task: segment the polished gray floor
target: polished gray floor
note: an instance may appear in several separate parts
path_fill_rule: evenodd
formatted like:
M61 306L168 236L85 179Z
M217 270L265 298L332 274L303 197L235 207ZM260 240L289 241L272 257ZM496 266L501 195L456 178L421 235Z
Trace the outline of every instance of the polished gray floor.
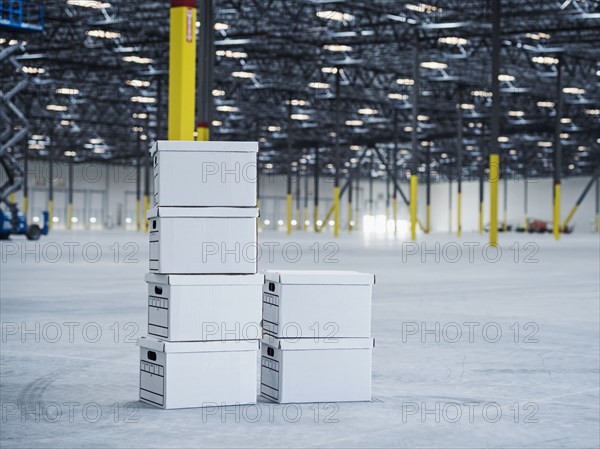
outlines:
M133 341L145 333L146 305L144 274L147 269L147 237L141 233L110 232L55 232L35 245L19 238L2 243L0 306L2 325L1 364L1 447L405 447L511 447L566 448L599 446L599 240L597 234L571 235L556 243L549 235L502 235L502 255L484 246L485 238L470 234L459 240L443 234L422 237L417 246L377 236L345 235L336 242L330 235L262 233L263 251L260 268L277 267L358 270L376 273L372 327L376 343L373 355L373 399L371 403L275 405L260 401L257 407L163 411L138 403L138 349ZM266 243L275 248L270 259Z

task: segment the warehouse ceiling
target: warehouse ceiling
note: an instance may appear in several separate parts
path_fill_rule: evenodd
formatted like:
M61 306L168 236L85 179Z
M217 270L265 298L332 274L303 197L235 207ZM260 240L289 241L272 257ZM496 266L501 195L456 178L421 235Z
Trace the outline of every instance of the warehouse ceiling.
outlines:
M364 173L385 176L383 160L369 157L368 149L376 148L382 159L390 160L396 147L399 173L403 179L416 156L418 169L424 172L428 156L435 176L454 174L461 141L466 176L478 177L487 162L491 100L491 1L462 0L420 2L383 0L214 0L214 72L212 82L202 82L198 96L211 92L210 117L212 140L260 140L260 168L278 173L314 166L316 148L320 151L319 168L323 174L334 172L336 131L339 135L342 174L358 164ZM57 0L45 2L44 32L0 28L1 89L28 123L28 137L10 147L20 157L81 161L99 160L136 165L154 139L167 137L169 2L140 0ZM587 0L502 0L500 146L506 172L546 177L552 172L558 98L557 67L562 66L563 117L560 130L564 176L591 174L598 166L600 146L600 2ZM415 46L419 45L418 155L411 152ZM2 142L24 125L11 108L2 108ZM463 139L458 140L460 114ZM200 51L200 69L206 59ZM335 92L339 75L339 97Z

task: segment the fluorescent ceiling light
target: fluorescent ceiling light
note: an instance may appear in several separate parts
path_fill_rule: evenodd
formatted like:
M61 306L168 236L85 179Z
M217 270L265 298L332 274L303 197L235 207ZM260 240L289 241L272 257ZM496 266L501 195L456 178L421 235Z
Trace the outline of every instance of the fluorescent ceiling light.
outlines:
M555 103L550 101L540 101L536 103L538 107L547 108L553 108L555 105Z
M218 127L222 126L223 122L218 120L213 120L212 122L212 126Z
M570 118L561 118L561 123L564 124L568 124L572 123L572 119Z
M425 115L418 115L417 118L417 120L421 122L426 121L430 120L429 119L429 116Z
M483 97L487 98L492 97L492 93L488 91L482 90L476 90L471 92L471 95L475 97Z
M536 56L531 59L534 63L550 65L554 64L558 64L559 61L558 58L547 56Z
M564 87L562 91L567 94L574 94L581 95L585 93L585 90L581 88L573 87Z
M511 82L515 80L515 77L511 75L505 74L501 74L498 76L498 80L502 82Z
M332 52L347 52L352 51L352 47L346 45L334 44L330 44L322 46L324 49Z
M286 104L290 104L294 106L303 106L307 105L307 101L306 100L296 99L292 99L291 101L289 100L286 101Z
M146 58L134 55L130 55L132 56L126 56L121 59L126 62L130 62L140 64L149 64L153 62L153 59L149 58Z
M216 97L223 96L225 95L225 91L223 90L217 89L213 89L212 91L212 95Z
M156 101L156 99L152 97L138 96L133 96L135 97L131 97L131 101L134 102L148 104L155 103Z
M255 73L251 72L241 71L235 71L237 72L233 72L232 75L233 77L246 79L253 78L255 77Z
M466 110L473 110L475 108L474 104L464 103L460 105L461 109Z
M445 37L439 37L438 42L449 45L466 45L468 42L468 40L464 38L453 36L449 36Z
M346 126L361 126L363 125L363 121L359 120L348 120L346 121L345 122Z
M222 112L238 112L239 110L239 108L235 106L223 105L221 105L216 107L216 110Z
M552 142L546 141L540 141L536 144L540 147L543 147L548 148L553 146Z
M126 83L127 85L135 87L149 87L151 83L149 82L151 81L143 80L127 80Z
M432 61L421 62L420 66L424 68L436 70L439 70L446 69L448 64L439 62Z
M229 29L229 25L225 23L216 22L214 25L214 29L217 30L227 30Z
M81 92L77 89L73 88L57 88L56 91L57 94L66 95L76 95L80 93Z
M354 20L354 16L350 14L337 11L329 10L321 11L316 12L316 16L323 19L344 22L348 22Z
M103 143L105 141L101 138L92 138L88 141L92 144L95 145L99 145Z
M549 39L550 37L550 35L546 33L538 32L540 33L526 33L526 37L527 37L533 40Z
M108 39L116 39L121 37L121 34L117 32L101 30L88 30L87 32L86 30L86 35L93 37Z
M64 152L64 155L67 157L75 157L77 153L74 151L73 151L68 150Z
M244 52L240 51L224 50L218 50L217 49L216 54L218 56L237 59L243 59L248 57L248 54Z
M308 86L315 89L327 89L331 86L327 83L317 82L310 82Z
M29 74L42 74L46 72L47 71L43 68L31 67L26 66L22 67L22 69L23 72Z
M378 114L379 111L377 109L367 108L362 108L358 110L358 113L362 115L374 115Z
M510 110L512 111L508 111L508 115L512 117L522 117L526 114L522 111Z
M396 80L397 84L402 85L406 85L410 86L414 85L414 81L413 79L405 78L401 78Z
M404 101L408 99L408 95L396 93L392 93L388 94L388 98L389 98L393 100L397 100Z
M147 119L148 115L145 113L133 113L133 118L142 119L142 120Z
M435 6L422 3L414 4L409 3L405 5L405 9L415 12L424 13L432 13L437 11L441 11L442 10Z
M594 116L600 115L600 109L586 109L585 112L586 114Z
M336 67L324 67L320 70L324 73L331 74L336 74L338 70Z
M306 114L293 114L289 117L293 120L309 120L310 118L310 116Z
M277 132L281 131L281 127L277 126L268 126L268 131L271 132Z
M502 136L498 137L497 141L501 143L505 143L510 141L509 137L505 136Z
M57 105L51 104L46 106L46 109L50 111L54 111L63 112L67 110L67 106Z
M67 4L72 6L76 6L89 8L96 9L103 9L110 8L111 4L107 2L103 2L95 0L67 0Z

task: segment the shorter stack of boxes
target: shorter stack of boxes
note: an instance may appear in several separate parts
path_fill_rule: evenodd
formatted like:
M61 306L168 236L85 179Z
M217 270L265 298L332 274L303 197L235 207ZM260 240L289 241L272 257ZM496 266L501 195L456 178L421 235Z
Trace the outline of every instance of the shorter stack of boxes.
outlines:
M266 398L280 403L371 401L371 358L374 341L371 336L371 310L372 286L375 282L375 275L348 271L308 271L266 270L263 291L263 330L261 368L261 394Z
M150 235L150 272L146 277L148 288L148 337L140 339L140 400L162 408L181 408L219 405L252 404L256 402L257 358L261 333L260 327L261 313L260 294L265 277L257 274L257 197L256 193L258 144L251 142L208 142L158 141L151 151L154 168L154 209L148 211Z

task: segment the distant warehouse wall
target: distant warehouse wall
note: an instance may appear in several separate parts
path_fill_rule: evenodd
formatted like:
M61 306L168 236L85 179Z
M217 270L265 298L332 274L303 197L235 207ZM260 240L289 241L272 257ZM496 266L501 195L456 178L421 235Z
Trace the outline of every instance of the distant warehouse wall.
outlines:
M73 229L136 229L136 206L137 170L136 166L98 163L74 163ZM284 230L286 217L286 179L282 176L261 175L260 183L261 224L263 228ZM373 202L369 202L369 180L361 178L357 196L356 183L353 187L353 219L360 230L367 215L391 218L392 206L386 201L388 188L385 181L375 179L373 183ZM450 224L449 192L452 188L452 231L457 231L457 212L456 183L433 182L431 190L431 223L433 232L448 232ZM41 216L42 211L47 209L49 185L49 166L47 162L30 161L28 172L29 194L29 221ZM552 179L530 179L528 183L529 197L529 219L552 220ZM66 229L68 195L69 169L68 164L58 163L53 165L54 215L54 229ZM477 181L467 181L463 183L462 220L464 232L478 231L479 185ZM508 223L514 226L524 222L524 180L512 179L507 182L507 213ZM293 219L303 224L306 218L313 226L314 180L309 175L308 190L308 215L304 215L305 198L307 185L304 178L300 179L300 201L298 209L296 204L298 180L294 176L292 185L293 203ZM593 228L595 213L595 188L592 188L571 222L575 227L575 232L590 232ZM564 178L562 186L562 214L563 220L589 181L589 177ZM332 205L333 178L321 178L319 185L319 216L321 220ZM419 215L421 222L425 223L425 184L420 184L419 189ZM408 208L398 195L398 218L405 226L409 219ZM348 220L347 190L341 202L341 213L342 229L346 228ZM146 171L142 168L140 181L141 199L140 215L144 221L143 204ZM484 223L489 222L489 188L485 183ZM499 187L499 215L501 223L503 216L504 190L502 181ZM153 194L152 170L150 173L149 186L150 200ZM19 191L15 196L18 203L22 205L23 192ZM409 192L407 183L402 181L401 187L407 196ZM0 183L4 177L3 171L0 175Z

